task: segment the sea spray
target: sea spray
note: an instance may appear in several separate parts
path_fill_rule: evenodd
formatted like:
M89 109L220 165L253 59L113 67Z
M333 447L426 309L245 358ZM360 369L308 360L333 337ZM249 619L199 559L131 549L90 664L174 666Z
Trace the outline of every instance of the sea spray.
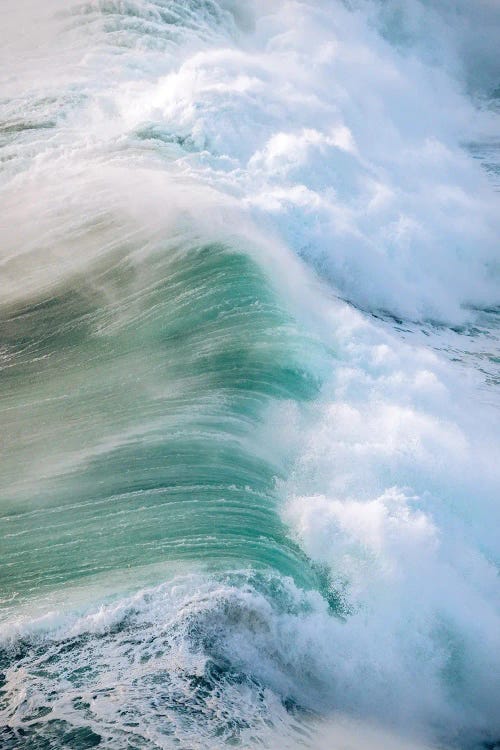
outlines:
M241 2L216 0L39 3L24 1L4 8L0 114L2 210L0 261L0 407L2 415L1 512L2 747L216 748L227 746L282 748L349 746L474 748L498 741L498 474L496 458L498 391L498 150L496 5L483 1L471 12L465 2Z

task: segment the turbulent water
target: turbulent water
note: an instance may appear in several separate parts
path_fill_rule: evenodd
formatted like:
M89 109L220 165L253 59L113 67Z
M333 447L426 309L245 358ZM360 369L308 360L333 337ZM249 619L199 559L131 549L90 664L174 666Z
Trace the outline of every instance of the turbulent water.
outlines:
M93 0L4 0L2 7L0 85L0 746L2 750L109 749L318 748L322 750L486 749L500 746L499 428L500 6L497 0Z

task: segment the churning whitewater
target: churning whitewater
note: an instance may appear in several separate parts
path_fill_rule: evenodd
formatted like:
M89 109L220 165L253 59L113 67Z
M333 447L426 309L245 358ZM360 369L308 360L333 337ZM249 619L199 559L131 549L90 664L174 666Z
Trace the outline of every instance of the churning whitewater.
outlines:
M500 7L497 0L7 0L2 4L0 86L0 746L3 750L158 749L483 750L500 747L499 431Z

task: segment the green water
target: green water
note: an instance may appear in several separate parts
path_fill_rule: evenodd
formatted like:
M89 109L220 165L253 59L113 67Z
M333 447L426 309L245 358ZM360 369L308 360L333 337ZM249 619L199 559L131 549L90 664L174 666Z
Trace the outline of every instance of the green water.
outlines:
M285 470L286 459L263 436L270 405L312 399L320 385L303 366L316 346L302 334L250 256L212 245L160 251L141 264L125 253L72 278L37 301L1 309L0 332L4 347L0 399L3 429L1 545L2 551L1 596L8 602L63 587L85 577L176 560L214 566L269 566L304 583L307 567L276 514L276 480Z

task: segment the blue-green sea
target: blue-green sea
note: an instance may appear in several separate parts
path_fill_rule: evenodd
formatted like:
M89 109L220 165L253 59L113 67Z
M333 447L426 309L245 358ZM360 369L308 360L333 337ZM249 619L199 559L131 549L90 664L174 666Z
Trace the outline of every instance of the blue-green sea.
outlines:
M333 0L3 0L0 38L0 750L220 750L232 746L248 750L493 750L500 745L499 446L500 6L490 0Z

